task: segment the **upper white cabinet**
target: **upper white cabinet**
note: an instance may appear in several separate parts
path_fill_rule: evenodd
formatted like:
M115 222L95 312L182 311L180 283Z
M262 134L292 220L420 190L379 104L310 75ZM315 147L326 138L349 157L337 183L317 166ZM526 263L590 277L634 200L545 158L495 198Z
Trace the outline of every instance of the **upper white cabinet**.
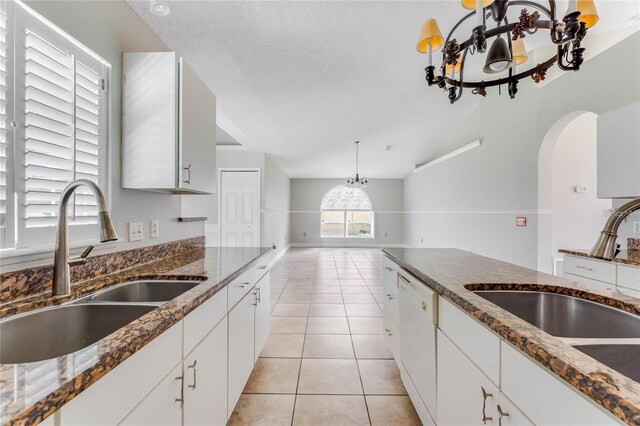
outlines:
M214 193L216 184L215 150L216 116L216 98L185 61L177 56L175 52L136 52L123 54L123 165L122 176L124 188L184 194Z
M598 198L633 198L640 197L640 152L640 102L636 102L618 109L604 113L598 116Z

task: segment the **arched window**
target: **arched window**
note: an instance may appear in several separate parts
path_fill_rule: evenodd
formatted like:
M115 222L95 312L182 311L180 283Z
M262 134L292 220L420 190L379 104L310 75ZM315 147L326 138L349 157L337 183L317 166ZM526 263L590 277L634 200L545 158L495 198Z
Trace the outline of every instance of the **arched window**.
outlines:
M355 188L339 185L332 188L326 192L322 199L321 206L321 238L373 238L374 234L374 218L371 200L365 191L359 188Z

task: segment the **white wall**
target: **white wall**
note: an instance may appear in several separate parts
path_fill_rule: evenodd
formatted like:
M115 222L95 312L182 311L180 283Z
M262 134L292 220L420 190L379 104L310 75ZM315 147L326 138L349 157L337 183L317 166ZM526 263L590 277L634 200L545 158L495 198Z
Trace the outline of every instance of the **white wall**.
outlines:
M636 33L584 64L579 72L571 72L538 89L529 80L521 82L516 99L510 100L504 89L501 97L492 92L482 100L479 107L466 122L460 123L456 133L443 152L448 152L479 138L483 139L482 146L417 174L409 174L405 180L405 209L408 215L405 225L405 243L414 246L457 247L532 268L538 268L538 221L549 215L544 211L538 212L538 153L545 135L555 122L573 111L590 111L599 114L640 98L640 34ZM616 67L615 80L625 85L603 82L603 76L611 75L611 63L618 63L624 57L624 66ZM529 225L523 229L515 226L516 216L527 216ZM446 97L439 93L434 102L442 102L443 109L448 107ZM459 103L474 95L467 90Z
M591 248L608 217L607 215L612 206L611 200L597 198L597 116L592 113L584 113L572 121L562 132L556 142L552 158L552 241L549 259L562 257L557 251L562 248ZM582 185L588 187L588 193L575 193L575 185Z
M115 227L120 239L116 245L108 248L112 251L203 235L203 223L178 223L177 219L181 214L181 198L177 196L132 190L121 189L121 84L122 52L133 51L168 51L169 49L123 1L31 1L27 0L26 4L95 52L111 64L112 70L110 85L109 168L111 187L111 211ZM143 221L145 237L143 241L132 243L127 243L128 225L132 221ZM159 239L149 239L149 223L151 219L159 219Z
M345 182L343 179L291 179L291 243L298 245L329 246L338 246L351 245L360 247L370 245L397 245L403 243L404 233L403 234L404 220L402 212L404 193L402 179L369 179L369 185L365 190L371 199L374 212L374 239L321 239L320 234L320 206L322 198L328 189ZM306 231L307 237L303 236Z

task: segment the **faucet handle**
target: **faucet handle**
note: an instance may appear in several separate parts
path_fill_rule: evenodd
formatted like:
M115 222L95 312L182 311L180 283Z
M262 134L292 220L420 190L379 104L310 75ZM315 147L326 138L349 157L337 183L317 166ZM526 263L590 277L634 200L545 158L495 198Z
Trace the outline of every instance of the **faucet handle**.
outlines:
M68 261L69 266L75 266L80 265L85 263L86 259L94 248L94 245L90 245L81 253L82 254L78 257L73 258Z

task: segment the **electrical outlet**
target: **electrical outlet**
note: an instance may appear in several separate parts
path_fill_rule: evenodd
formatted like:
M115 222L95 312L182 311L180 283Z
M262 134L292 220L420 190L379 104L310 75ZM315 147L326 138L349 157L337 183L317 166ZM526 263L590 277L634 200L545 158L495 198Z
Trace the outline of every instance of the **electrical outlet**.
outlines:
M634 221L633 224L633 233L636 234L640 234L640 221Z
M303 237L307 237L307 233L305 232L303 232Z
M141 222L130 222L129 225L129 241L131 242L135 241L139 241L143 239L143 223Z
M159 224L157 219L150 221L150 238L158 238L159 234Z

